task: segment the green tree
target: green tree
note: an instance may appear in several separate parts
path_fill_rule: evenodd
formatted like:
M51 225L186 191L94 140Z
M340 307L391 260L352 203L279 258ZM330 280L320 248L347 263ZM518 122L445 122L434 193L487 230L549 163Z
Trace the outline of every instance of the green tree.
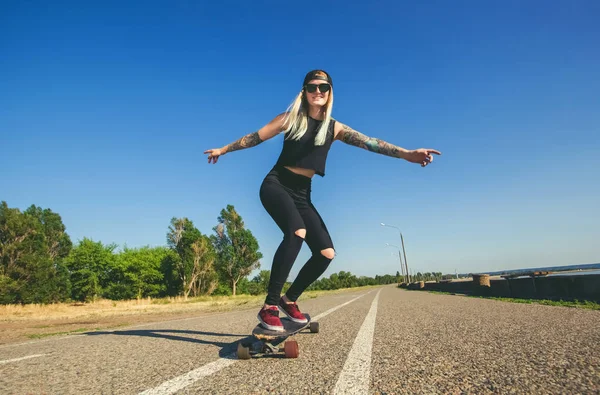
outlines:
M167 287L162 270L162 263L167 257L170 251L167 247L158 247L152 248L148 246L139 248L129 248L125 247L116 257L114 261L114 266L111 270L107 288L104 295L111 299L124 299L166 296Z
M83 238L71 251L65 262L71 274L72 296L74 300L86 301L95 300L103 296L104 289L108 287L111 277L115 277L113 274L116 264L114 251L116 248L116 244L104 245L100 241L96 242L87 238Z
M358 282L358 280L355 275L354 275L349 272L341 271L336 275L337 279L337 287L340 288L349 288L357 286Z
M259 292L260 293L266 293L268 290L268 288L270 280L271 271L269 270L261 270L252 280L252 282L257 284Z
M193 267L192 276L190 280L192 293L195 296L202 294L211 294L216 288L218 284L218 276L214 267L216 256L211 240L208 236L203 235L192 244L193 260Z
M329 280L329 288L326 288L332 290L333 290L341 288L341 283L339 277L340 276L336 273L334 273L330 275Z
M66 226L63 224L61 216L50 209L43 209L32 204L24 213L36 218L40 222L45 238L45 248L51 261L51 267L44 271L44 276L40 280L44 282L44 287L38 287L39 290L45 289L47 294L47 298L42 298L46 302L56 302L68 299L71 295L71 289L70 276L67 268L65 264L65 259L69 254L73 246L70 236L66 232Z
M165 287L166 296L176 296L182 293L183 284L179 274L180 258L174 249L169 248L165 258L161 262L160 270L163 275Z
M267 291L270 278L270 270L262 270L249 281L246 280L246 278L242 278L238 284L237 289L237 293L247 293L252 295L256 295L265 294Z
M216 257L213 245L210 238L204 235L194 226L192 221L187 218L172 218L167 237L167 242L170 248L177 253L179 259L174 262L175 270L178 274L183 294L186 298L191 292L194 296L201 293L210 294L217 288L217 277L214 267L214 262Z
M70 237L66 232L66 228L59 214L53 212L49 209L43 209L32 204L23 214L30 215L38 220L42 226L45 237L46 245L50 257L53 261L62 260L68 255L72 248L72 243Z
M236 292L238 295L243 294L252 294L258 290L254 287L255 284L251 282L248 278L249 277L241 277L236 286Z
M62 260L69 251L71 245L59 215L47 209L43 210L34 206L22 213L17 208L9 208L6 202L2 201L0 205L0 303L47 303L68 299L69 283L67 272L62 264Z
M33 217L24 215L17 208L9 208L4 200L0 206L0 254L2 266L0 268L0 302L5 303L16 303L23 302L23 292L31 279L34 271L31 255L37 252L35 247L41 228L40 224Z
M218 225L213 228L215 235L210 236L218 257L217 263L218 269L231 286L232 294L236 296L236 287L241 278L248 276L252 271L260 267L259 261L262 257L257 241L250 230L245 228L242 218L232 205L227 205L226 209L221 210L220 216L218 218Z

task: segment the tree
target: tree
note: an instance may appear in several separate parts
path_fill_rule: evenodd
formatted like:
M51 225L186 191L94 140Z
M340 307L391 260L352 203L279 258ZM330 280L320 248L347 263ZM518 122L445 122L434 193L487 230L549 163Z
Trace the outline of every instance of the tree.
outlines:
M72 299L83 301L95 300L103 296L104 291L110 284L111 276L114 282L115 259L114 250L118 247L114 244L104 245L100 241L96 242L85 237L71 252L65 260L66 265L71 274L72 294Z
M158 297L166 295L167 286L162 269L162 264L171 251L165 247L156 247L152 248L147 246L145 247L131 249L126 247L117 255L110 273L109 283L104 295L111 299L125 299L151 297Z
M24 213L25 214L30 215L38 220L42 226L45 237L49 255L52 260L63 259L67 256L72 248L72 243L70 237L66 232L66 228L59 214L53 212L49 209L43 209L32 204Z
M192 278L190 280L192 292L194 296L198 296L200 294L211 294L216 288L218 284L217 276L214 269L214 263L216 256L213 246L209 237L203 235L192 244L193 260Z
M232 205L227 205L226 209L221 210L220 216L218 218L218 225L213 228L215 235L210 236L218 257L217 265L223 277L225 277L231 286L233 296L236 295L236 286L240 279L247 276L254 270L260 267L259 260L263 257L259 250L258 242L250 230L245 229L243 220Z
M271 271L269 270L261 270L252 280L252 282L257 284L259 289L261 293L266 293L268 290L268 288L270 280Z
M22 213L17 208L9 208L4 200L0 205L0 303L44 303L61 301L69 298L69 279L62 260L69 252L71 244L60 216L48 209L44 210L34 206Z
M176 271L181 282L184 296L188 297L191 292L195 296L202 292L210 294L217 287L214 269L215 251L210 239L199 231L188 218L172 218L171 225L167 234L167 242L170 248L177 253L179 259L174 262Z
M67 268L65 264L65 259L69 254L73 246L70 236L66 232L66 226L63 224L61 216L50 209L43 209L32 204L24 213L36 218L40 222L45 238L45 248L51 261L51 267L47 269L43 279L45 287L38 287L39 292L45 289L48 294L46 298L43 298L45 302L56 302L65 300L71 297L71 289L70 276Z
M336 276L337 280L338 288L349 288L357 286L358 282L358 280L355 275L351 274L350 272L340 271Z
M329 288L327 288L332 290L341 288L341 283L339 277L340 276L336 273L334 273L330 275L329 280Z
M0 296L2 303L11 303L22 302L21 292L31 278L32 271L28 264L26 257L34 252L35 239L40 234L40 227L33 217L24 215L17 209L8 207L7 203L4 200L0 206L0 256L2 265L0 267Z

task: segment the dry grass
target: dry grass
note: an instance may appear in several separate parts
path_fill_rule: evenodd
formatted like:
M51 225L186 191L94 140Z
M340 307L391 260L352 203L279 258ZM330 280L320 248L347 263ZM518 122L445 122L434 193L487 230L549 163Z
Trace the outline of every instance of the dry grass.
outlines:
M8 305L0 306L0 322L7 322L38 320L42 321L60 319L97 318L126 315L137 315L149 313L159 313L164 312L173 313L200 310L206 310L211 311L220 306L237 306L259 301L258 297L242 295L234 297L202 297L186 299L182 297L164 298L158 299L148 298L137 300L116 301L108 300L100 300L88 303L61 303L44 305L40 304L20 305Z
M258 307L264 302L265 295L252 296L248 295L238 295L234 296L206 296L189 298L175 297L154 299L150 298L121 301L103 300L87 303L61 303L44 305L40 304L20 305L0 305L0 322L21 322L59 320L68 320L86 318L102 318L118 316L132 316L148 314L195 312L199 311L206 312L224 311L233 310L240 307ZM324 294L330 294L342 292L349 290L357 290L371 287L363 287L359 288L343 289L332 291L306 291L300 299L314 298Z

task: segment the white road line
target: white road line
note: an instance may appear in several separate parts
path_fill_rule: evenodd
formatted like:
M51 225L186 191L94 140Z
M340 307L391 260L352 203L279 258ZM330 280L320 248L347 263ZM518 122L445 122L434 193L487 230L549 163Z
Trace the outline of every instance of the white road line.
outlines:
M372 346L377 310L378 300L381 289L376 295L369 311L360 329L337 382L334 390L334 394L365 394L369 393L370 381L370 371Z
M235 314L239 314L253 309L249 308L248 309L224 312L220 313L220 312L211 313L201 316L190 317L181 319L177 319L162 321L157 321L143 324L113 328L108 328L101 331L106 332L114 332L149 326L175 322L193 320L222 315ZM87 336L87 335L78 334L76 335L68 335L60 337L55 337L39 340L30 341L19 343L13 343L0 345L0 348L4 348L21 346L53 341L69 339ZM363 296L371 292L370 291L365 294ZM316 316L313 320L317 320Z
M220 358L220 359L184 374L166 382L157 387L145 391L139 394L144 395L172 394L190 385L204 377L208 376L236 362L236 359L226 358Z
M237 351L227 356L213 362L209 363L189 372L165 382L158 386L140 393L139 395L157 395L172 394L186 387L203 378L213 374L231 365L237 361ZM368 292L349 301L328 310L311 319L316 320L324 317L340 308L349 304L373 291Z
M312 320L316 321L326 316L340 308L345 306L364 296L368 294L373 291L370 291L353 299L349 301L337 306L330 309L314 317L312 317Z
M48 354L37 354L35 355L31 355L19 358L18 358L7 360L0 361L0 365L9 363L16 362L33 358L40 357L47 355Z

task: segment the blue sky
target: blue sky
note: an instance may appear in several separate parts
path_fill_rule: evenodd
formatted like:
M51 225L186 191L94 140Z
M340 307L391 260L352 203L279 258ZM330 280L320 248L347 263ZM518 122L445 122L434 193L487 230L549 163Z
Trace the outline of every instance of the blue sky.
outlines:
M249 2L101 2L2 2L0 16L0 199L22 210L33 204L59 212L74 242L85 237L129 247L165 245L170 218L188 216L204 234L210 234L221 209L232 203L260 242L263 269L268 269L282 235L257 198L261 181L279 156L283 135L254 148L225 155L216 165L208 165L203 150L220 147L262 127L291 103L307 71L320 67L332 74L335 86L334 117L366 134L406 148L436 148L444 154L426 168L335 142L330 153L325 177L313 180L313 200L329 228L338 254L325 275L345 269L359 275L391 274L400 269L396 253L384 243L400 245L398 230L380 226L381 221L402 228L409 267L415 271L467 272L599 262L600 171L600 50L600 4L594 1L420 2L323 2L319 3ZM310 253L305 245L289 278L293 278Z

